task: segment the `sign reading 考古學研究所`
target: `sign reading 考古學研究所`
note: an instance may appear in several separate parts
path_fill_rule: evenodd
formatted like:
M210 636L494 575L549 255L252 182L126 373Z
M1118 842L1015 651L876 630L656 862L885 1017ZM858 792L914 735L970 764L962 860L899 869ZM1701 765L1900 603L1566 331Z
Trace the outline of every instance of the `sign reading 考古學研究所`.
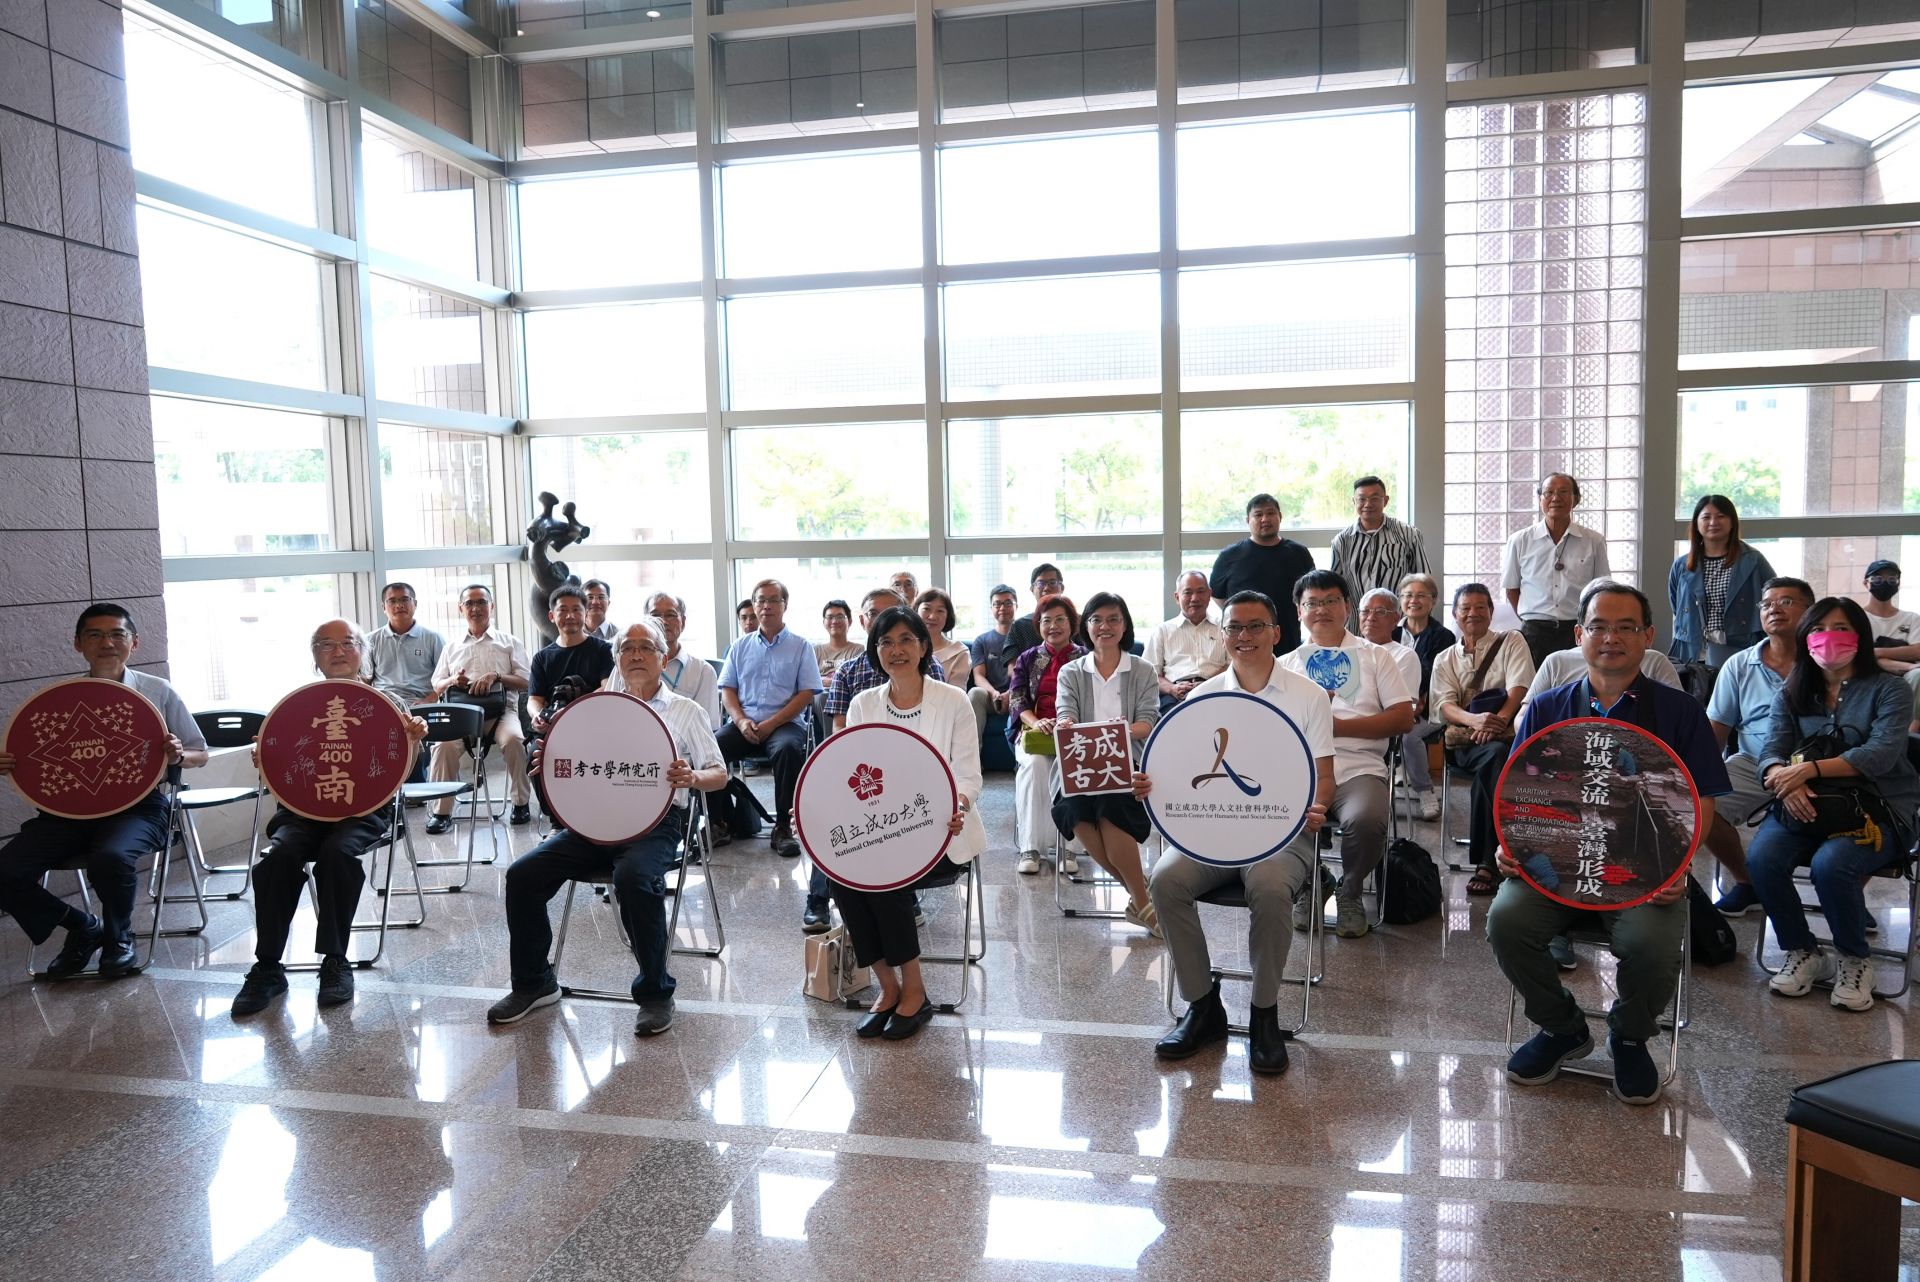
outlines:
M1264 700L1240 691L1219 691L1181 701L1156 726L1142 753L1141 770L1153 780L1145 801L1151 820L1169 844L1195 860L1221 866L1243 866L1278 853L1302 830L1316 783L1315 765L1305 737L1291 718Z
M374 813L393 799L412 767L414 746L407 733L408 718L394 703L367 684L349 680L321 680L302 686L282 698L263 722L258 738L258 767L269 790L285 809L306 818L328 822Z
M543 789L556 822L587 840L602 845L623 845L654 829L665 815L675 793L666 776L676 755L670 731L657 713L642 700L626 692L599 691L573 699L558 713L543 738L539 769Z
M810 756L797 782L794 803L795 835L817 867L833 880L855 890L882 891L909 885L938 864L950 841L949 825L959 803L949 763L929 741L908 729L868 722L834 734Z
M166 771L168 730L163 715L151 702L123 682L83 677L65 680L34 693L14 714L4 736L5 750L16 758L10 777L27 801L46 814L73 819L96 819L127 809L150 794Z

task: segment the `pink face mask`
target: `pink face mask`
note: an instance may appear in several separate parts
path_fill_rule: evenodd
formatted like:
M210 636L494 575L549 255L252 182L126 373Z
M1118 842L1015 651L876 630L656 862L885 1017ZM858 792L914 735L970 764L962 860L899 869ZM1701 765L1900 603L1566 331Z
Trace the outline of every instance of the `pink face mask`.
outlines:
M1853 632L1823 631L1809 634L1807 641L1809 652L1818 664L1827 668L1841 667L1850 663L1858 651L1859 639Z

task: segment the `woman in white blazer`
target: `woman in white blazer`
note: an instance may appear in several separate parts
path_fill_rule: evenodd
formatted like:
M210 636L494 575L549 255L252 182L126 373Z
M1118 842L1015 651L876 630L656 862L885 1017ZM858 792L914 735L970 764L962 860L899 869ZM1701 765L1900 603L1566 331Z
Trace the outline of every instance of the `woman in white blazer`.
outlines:
M924 986L913 894L920 886L946 884L985 848L984 830L976 808L982 787L978 734L971 705L961 689L930 679L933 644L927 624L912 610L896 607L884 611L874 622L867 639L867 659L889 679L854 696L847 713L848 728L865 723L891 724L918 733L946 757L954 776L959 808L949 821L950 840L943 860L915 884L884 892L857 891L835 884L833 895L854 946L857 963L871 967L881 991L870 1013L855 1026L859 1037L909 1038L931 1018L932 1008Z

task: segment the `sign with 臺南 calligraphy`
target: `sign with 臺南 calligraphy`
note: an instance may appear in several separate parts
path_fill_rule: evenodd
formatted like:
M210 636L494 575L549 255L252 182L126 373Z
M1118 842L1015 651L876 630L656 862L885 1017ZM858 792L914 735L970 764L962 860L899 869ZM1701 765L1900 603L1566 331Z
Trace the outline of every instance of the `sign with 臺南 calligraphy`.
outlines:
M1266 858L1285 848L1303 828L1316 786L1316 767L1304 735L1290 717L1259 697L1239 691L1219 691L1183 700L1159 721L1143 749L1141 769L1154 780L1145 802L1151 820L1169 844L1195 860L1221 866L1243 866Z
M408 735L408 716L389 699L364 683L349 680L322 680L300 687L282 698L267 716L258 735L258 765L266 786L285 809L307 818L327 822L374 813L391 801L412 769L414 746Z
M73 678L38 691L21 706L9 722L4 738L5 750L15 758L10 777L23 796L41 812L65 818L94 820L127 809L150 794L166 771L168 730L163 715L150 701L122 682L94 678Z
M1634 906L1651 898L1683 875L1701 836L1699 795L1690 773L1664 741L1630 723L1604 718L1578 718L1545 727L1514 748L1495 791L1494 816L1499 839L1530 885L1557 902L1581 908L1611 910Z
M1101 722L1077 723L1055 730L1056 748L1063 796L1131 792L1133 779L1129 724L1122 720Z
M598 845L625 845L652 830L666 814L675 793L666 776L676 756L672 736L661 717L643 701L630 693L601 691L574 698L556 716L542 740L539 773L549 808L558 824Z
M811 754L795 786L794 833L816 866L834 881L855 890L882 891L910 885L939 863L951 839L948 827L958 807L958 793L948 762L928 740L902 727L865 722L835 734Z

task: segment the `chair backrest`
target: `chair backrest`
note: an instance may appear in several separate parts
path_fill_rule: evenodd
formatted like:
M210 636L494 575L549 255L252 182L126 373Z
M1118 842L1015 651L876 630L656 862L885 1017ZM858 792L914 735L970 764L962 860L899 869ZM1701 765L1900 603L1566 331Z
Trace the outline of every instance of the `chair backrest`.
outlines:
M426 738L430 742L438 742L475 739L479 737L483 723L483 710L474 704L430 703L412 706L411 713L426 722L428 728Z
M719 658L709 657L704 660L713 670L717 677L723 670L723 662Z
M253 743L266 717L266 712L246 709L214 709L191 714L210 748L221 749L249 746Z

